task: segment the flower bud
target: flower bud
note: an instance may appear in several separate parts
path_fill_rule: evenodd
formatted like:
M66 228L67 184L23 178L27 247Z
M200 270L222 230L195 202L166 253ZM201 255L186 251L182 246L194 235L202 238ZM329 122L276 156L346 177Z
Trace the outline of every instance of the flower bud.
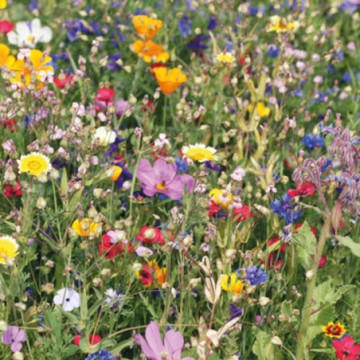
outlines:
M42 197L40 197L37 199L36 206L39 209L45 209L45 208L47 204L44 198Z
M280 338L278 336L274 336L271 340L272 344L282 346L282 342Z

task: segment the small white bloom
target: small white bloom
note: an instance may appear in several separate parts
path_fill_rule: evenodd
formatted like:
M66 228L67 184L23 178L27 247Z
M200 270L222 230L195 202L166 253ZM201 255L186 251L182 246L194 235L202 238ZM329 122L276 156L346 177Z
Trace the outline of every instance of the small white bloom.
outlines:
M26 21L16 23L15 29L7 34L9 43L17 46L21 47L25 46L31 48L35 48L36 43L49 43L52 38L52 31L50 27L46 26L42 27L41 24L40 19L34 19L30 22Z
M109 129L106 127L101 127L97 128L94 135L93 136L94 141L97 141L100 146L106 146L115 142L116 136L115 132L114 131Z
M237 167L231 175L231 178L235 181L242 181L245 176L246 173L244 169L240 167Z
M80 306L80 297L79 293L72 289L64 288L57 291L56 295L53 300L55 305L62 305L63 310L69 312L70 312L75 308L79 308Z

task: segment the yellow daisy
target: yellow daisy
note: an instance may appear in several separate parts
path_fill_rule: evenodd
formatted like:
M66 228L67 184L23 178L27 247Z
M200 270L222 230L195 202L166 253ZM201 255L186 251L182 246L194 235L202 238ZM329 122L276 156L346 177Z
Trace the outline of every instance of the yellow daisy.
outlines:
M209 194L210 200L212 200L215 204L220 206L222 208L226 208L231 204L232 200L232 195L230 192L215 188L216 189L211 190Z
M258 102L256 106L256 110L258 115L262 118L263 117L268 117L270 114L270 108L266 107L262 102ZM248 107L248 111L251 113L253 110L253 105L249 105Z
M326 336L338 338L341 338L346 332L346 330L344 326L340 323L334 324L336 323L330 322L329 322L327 326L322 326L322 331L324 331Z
M97 234L96 229L98 225L99 224L92 221L90 223L90 219L88 218L86 218L81 221L77 220L72 224L72 228L75 232L81 236L88 236L90 233L98 235Z
M18 246L18 245L15 239L11 238L13 237L2 235L4 236L0 236L0 263L5 264L8 259L13 260L17 254Z
M206 161L217 160L217 156L215 155L216 151L217 150L211 147L206 147L205 144L198 144L198 143L194 145L185 146L182 148L182 152L185 157L195 161L204 162Z
M242 292L244 285L242 281L243 280L238 280L237 277L236 273L232 273L230 277L230 284L228 284L229 279L229 275L222 275L221 284L222 289L226 291L233 292L233 294L239 294Z
M275 31L278 33L286 32L292 30L296 30L298 27L298 22L286 22L288 21L278 16L273 16L270 18L271 22L269 25L268 30L269 31Z
M24 156L25 155L21 156L20 160L17 160L19 168L19 173L25 173L25 172L35 176L38 177L43 173L48 173L51 169L51 164L49 158L44 155L40 153L34 152L33 152L28 155Z
M217 61L221 63L233 63L235 60L231 53L227 52L226 54L222 53L218 55L217 56Z

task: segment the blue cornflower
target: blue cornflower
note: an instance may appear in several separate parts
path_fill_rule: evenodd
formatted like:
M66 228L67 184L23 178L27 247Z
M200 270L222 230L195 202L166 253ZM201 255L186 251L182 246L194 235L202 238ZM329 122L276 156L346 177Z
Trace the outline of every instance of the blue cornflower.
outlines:
M100 350L88 356L85 360L115 360L115 358L109 351L105 350Z
M183 16L180 20L178 26L178 28L182 37L185 38L192 33L192 20L187 16Z
M177 157L175 157L175 163L177 168L177 172L180 172L187 171L189 168L188 164L184 161Z
M259 10L259 9L252 5L250 5L248 12L248 14L252 16L256 16Z
M268 56L270 57L274 57L274 58L278 57L279 52L279 48L275 45L274 44L270 44L268 48Z
M302 89L299 88L295 90L294 93L297 97L302 97L303 95Z
M282 197L283 202L277 199L271 202L270 207L274 212L275 213L279 215L280 217L285 218L286 223L289 224L298 221L300 218L302 213L301 210L293 210L296 206L296 204L293 205L289 203L292 199L288 194L284 194Z
M259 268L254 265L255 266L249 266L245 269L246 275L246 280L248 280L249 281L251 285L258 285L267 281L268 277L267 273L260 268Z
M122 57L122 53L120 52L113 54L108 57L108 61L106 66L107 68L108 69L112 71L120 70L124 67L120 65L116 62Z
M325 142L323 137L320 135L311 134L307 134L302 138L302 142L309 150L313 150L316 147L323 147L325 146Z
M218 22L216 18L212 16L210 16L208 25L207 29L210 30L215 30L216 27Z
M197 35L192 41L187 44L187 48L193 50L194 50L197 55L199 54L201 50L206 49L209 47L202 41L209 40L211 36L207 35Z
M332 167L332 160L328 159L326 159L326 164L325 162L324 166L321 167L321 172L327 171L325 170L329 167Z

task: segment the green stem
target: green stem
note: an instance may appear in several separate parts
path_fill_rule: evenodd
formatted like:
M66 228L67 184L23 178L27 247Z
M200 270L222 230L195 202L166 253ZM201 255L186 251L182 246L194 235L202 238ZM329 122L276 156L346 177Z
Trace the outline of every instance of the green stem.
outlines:
M310 280L307 288L307 292L305 302L303 308L303 313L302 320L298 342L296 356L296 360L304 360L305 341L307 333L311 311L311 303L316 284L317 272L319 264L323 251L327 236L330 230L332 222L331 215L328 216L322 230L320 238L317 246L316 253L312 268L312 276Z
M131 185L130 198L130 218L134 217L133 216L133 196L135 185L136 179L136 175L138 170L139 164L142 154L141 139L138 139L139 143L139 153L137 159L134 173Z
M165 133L166 131L166 124L167 108L167 95L163 95L165 96L164 100L163 115L163 127Z

